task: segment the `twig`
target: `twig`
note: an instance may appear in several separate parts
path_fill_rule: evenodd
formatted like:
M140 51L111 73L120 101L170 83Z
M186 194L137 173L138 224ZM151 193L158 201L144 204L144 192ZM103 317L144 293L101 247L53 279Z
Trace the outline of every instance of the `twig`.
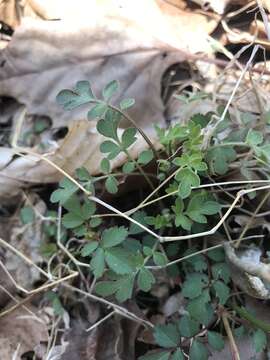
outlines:
M236 305L232 305L233 309L243 318L247 320L254 326L257 328L259 328L264 331L268 333L270 333L270 324L267 323L259 319L255 316L246 310L243 306L241 307L240 307Z
M16 147L12 149L14 153L20 156L24 156L23 153L34 156L35 157L46 162L51 166L57 170L59 172L66 177L72 182L81 190L85 193L89 195L92 193L87 190L77 181L70 175L65 171L59 167L59 166L49 159L44 155L39 154L32 151L27 148L21 147Z
M202 189L212 187L218 187L227 185L235 185L240 184L238 185L261 183L269 183L270 181L270 180L249 180L243 181L245 180L241 181L221 182L217 183L203 184L196 187L193 187L190 189L195 190ZM148 202L145 202L148 197L149 199L149 196L137 206L125 212L125 214L129 215L133 215L132 214L140 209L150 205L158 201L158 200L166 198L177 194L179 190L175 190L158 198L152 200ZM97 217L100 216L104 216L102 213L101 215L97 215ZM106 216L110 215L111 214L106 214Z
M248 9L253 6L256 5L256 1L254 0L252 1L251 1L247 4L242 7L241 8L234 11L232 11L225 15L225 19L226 18L232 19L231 18L236 16L240 14Z
M164 265L158 265L150 266L146 266L148 269L157 270L166 268L181 262L198 255L206 253L210 251L224 246L224 243L221 243L208 248L206 248L201 250L185 256L181 258L174 260ZM241 240L248 240L256 238L264 238L264 235L252 235L244 238ZM238 238L237 240L233 240L229 242L230 244L238 241Z
M228 217L236 205L240 198L242 198L244 195L254 191L265 190L269 189L270 185L262 186L257 188L244 190L239 191L235 199L229 208L224 215L217 224L213 228L208 231L203 232L199 233L180 236L161 236L156 233L145 226L119 210L94 196L91 196L89 192L71 176L43 155L37 154L30 150L26 149L18 148L13 150L20 154L18 150L23 151L36 157L47 162L67 177L74 183L87 195L89 199L103 206L114 213L137 225L151 235L156 238L161 242L185 240L214 234ZM253 50L252 54L241 75L238 81L223 113L220 120L224 118L235 93L246 70L249 66L258 48L256 45Z
M214 234L227 218L232 211L235 206L240 198L244 195L257 190L265 190L270 188L270 185L264 186L259 188L244 190L239 191L234 201L223 217L218 223L218 224L208 231L190 235L179 236L175 236L163 237L157 234L129 216L110 205L100 199L99 199L94 196L90 196L89 192L80 184L63 170L56 165L54 163L43 156L35 153L27 149L26 152L42 160L46 161L57 169L63 174L76 184L89 198L91 200L103 206L114 213L115 213L129 221L137 225L144 230L162 242L172 241L183 240ZM265 182L270 182L268 181L262 181Z
M127 220L137 225L144 230L162 242L184 240L214 234L227 218L234 208L240 198L245 195L253 191L260 190L265 190L270 188L270 185L264 186L258 188L239 191L234 201L223 217L218 223L218 224L208 231L195 234L180 236L168 236L163 237L157 234L145 226L119 210L108 204L102 200L94 196L90 196L90 193L80 184L68 174L51 161L43 156L35 153L27 149L26 152L43 160L46 161L57 169L79 187L89 198L91 200L103 206L109 210L121 216ZM268 180L264 182L269 182Z
M138 209L142 207L153 195L157 192L169 181L183 168L181 167L176 170L170 175L154 190L146 197L136 209ZM157 201L161 199L160 197L155 200ZM127 214L131 213L129 211L125 213Z
M266 32L268 40L270 41L270 32L269 21L264 8L262 4L261 0L257 0L257 4L262 17Z
M231 349L232 357L233 360L241 360L240 357L238 349L233 336L226 313L224 312L223 312L221 317L228 337Z
M123 316L128 318L132 320L145 325L152 328L155 326L150 322L146 320L140 318L123 307L120 306L109 301L94 295L72 286L67 284L63 284L63 286L71 290L79 293L84 295L94 301L96 301L104 304L112 308L117 312Z
M267 192L259 204L254 212L248 220L243 230L240 235L238 240L235 246L235 248L237 248L239 247L242 240L244 236L248 230L252 223L255 217L259 212L262 207L269 197L270 196L270 192Z
M96 328L104 322L113 316L116 312L114 309L113 311L108 314L100 320L93 325L87 329L86 328L86 332L92 331L92 330Z
M211 129L208 134L206 139L205 146L207 145L208 146L209 141L216 129L222 121L224 121L226 115L232 102L235 95L241 83L255 56L257 52L260 47L260 45L255 45L253 49L252 53L249 59L241 73L237 81L228 101L220 118Z
M31 295L19 302L9 308L6 309L0 313L0 318L4 317L5 316L6 316L14 311L18 308L22 306L25 307L24 304L28 303L34 296L36 294L33 294Z
M14 148L18 146L18 142L21 132L22 126L26 113L26 107L24 106L21 112L16 120L15 124L16 124L15 128L14 135L11 142L11 146Z
M203 232L195 234L179 236L169 236L161 237L159 236L161 242L185 240L199 237L203 236L207 236L215 234L215 233L220 227L230 214L239 200L240 198L249 193L255 191L266 190L270 188L270 185L260 187L251 189L244 190L240 190L237 194L236 198L235 199L229 208L225 213L222 218L213 228L208 231Z
M25 262L31 266L32 266L43 275L47 278L50 279L49 275L42 269L38 266L30 259L25 255L10 244L1 238L0 239L0 244L4 247L10 251L14 253L19 257Z
M12 359L10 360L18 360L19 350L20 352L21 343L18 343L18 344L15 351L12 356Z
M136 123L130 116L122 111L116 107L112 105L109 105L110 108L117 112L127 120L137 129L140 134L144 139L151 149L156 159L158 159L158 155L155 148L153 144L149 138L145 133Z
M30 314L34 317L36 317L38 319L35 313L34 313L29 309L25 306L23 301L20 301L13 296L10 292L1 285L0 286L0 287L4 293L5 292L16 304L15 303L16 308L17 308L21 306ZM28 298L27 301L29 300Z
M20 290L29 295L28 297L21 302L5 310L0 313L0 318L7 315L30 300L34 295L52 288L61 283L71 279L77 276L79 274L76 272L74 272L69 275L65 277L58 279L51 283L46 284L36 289L29 291L23 288L19 285L17 283L11 276L9 273L9 275L12 279L13 284L17 287L16 288Z

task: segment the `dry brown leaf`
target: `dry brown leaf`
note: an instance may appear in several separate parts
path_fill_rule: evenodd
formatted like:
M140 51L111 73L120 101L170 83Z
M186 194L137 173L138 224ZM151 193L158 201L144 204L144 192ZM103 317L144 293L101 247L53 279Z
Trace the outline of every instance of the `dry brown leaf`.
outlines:
M262 252L259 248L255 247L251 247L242 251L238 251L238 254L230 245L226 244L224 246L227 262L231 269L231 273L233 282L241 289L250 296L261 299L270 299L270 293L269 289L270 279L269 272L270 268L268 264L263 263L260 259Z
M99 152L99 147L104 138L97 133L92 122L83 120L72 123L68 134L57 149L46 157L71 175L76 169L82 166L87 168L91 174L96 175L99 171L99 165L103 155ZM2 165L2 169L0 175L0 196L4 198L16 195L21 188L38 183L43 184L57 182L63 177L56 169L46 162L30 155L18 158L11 162L9 161L13 153L12 149L5 149L6 167ZM146 142L140 137L134 145L130 149L130 153L133 158L137 157L139 152L147 148ZM126 161L126 154L121 154L112 161L112 167L120 166ZM155 142L155 138L152 137L154 145L159 146Z
M48 336L46 324L42 320L35 307L27 305L27 308L35 314L30 313L21 307L12 312L8 315L0 318L0 348L1 360L11 360L17 349L17 359L20 359L24 353L31 351L42 342L48 342ZM33 315L37 314L37 316Z
M0 61L3 65L0 70L0 95L7 95L16 98L19 102L27 105L28 112L34 114L42 114L50 116L58 126L72 119L85 118L85 109L69 112L65 112L56 104L55 97L60 90L67 87L73 87L78 80L86 79L91 81L95 90L99 94L102 87L111 80L118 79L121 83L122 92L116 100L123 97L134 97L137 103L130 115L135 115L135 120L146 126L154 122L163 120L163 106L160 96L160 81L164 70L173 63L180 62L186 57L181 50L198 51L210 50L206 37L216 27L216 22L208 19L202 15L176 11L174 7L168 5L161 8L152 0L135 5L130 2L122 1L123 7L103 6L91 9L91 20L85 18L85 4L80 9L80 13L84 14L83 20L80 16L71 20L68 16L60 21L50 22L36 21L32 19L25 19L22 26L17 29L8 47L0 53ZM76 12L79 7L76 2ZM149 15L152 22L149 24Z
M187 13L163 2L151 0L134 3L126 0L94 2L79 0L75 2L65 2L60 21L48 22L24 18L23 24L16 30L10 43L0 54L0 61L3 65L0 69L0 95L10 96L27 106L28 113L36 115L47 115L53 120L53 127L70 126L70 132L56 150L52 148L52 155L47 157L69 173L73 173L75 169L83 165L94 175L99 171L98 164L101 157L98 149L101 139L98 134L90 131L91 125L82 121L74 123L77 119L85 119L86 107L67 112L57 105L55 97L62 88L72 88L78 80L90 80L95 91L99 95L102 89L110 80L119 79L121 86L121 92L115 101L127 97L136 98L136 104L129 114L150 136L154 123L164 124L164 107L161 97L161 79L165 70L174 63L179 63L186 59L185 49L192 52L210 50L206 35L215 28L216 22L200 14ZM0 196L16 194L22 187L36 183L45 183L58 181L61 177L56 171L45 163L29 156L11 161L13 154L11 149L2 148L0 180ZM46 9L55 12L63 8L63 0L46 1ZM146 145L141 140L132 150L134 158ZM118 167L125 159L120 156L113 165ZM88 10L91 6L91 17Z

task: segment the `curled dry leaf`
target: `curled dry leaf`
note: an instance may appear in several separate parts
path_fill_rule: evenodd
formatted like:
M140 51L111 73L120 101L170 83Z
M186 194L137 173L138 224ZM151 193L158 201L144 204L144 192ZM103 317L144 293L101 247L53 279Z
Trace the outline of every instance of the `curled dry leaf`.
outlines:
M230 244L226 243L224 246L228 264L231 268L232 280L245 292L249 295L256 298L265 299L270 299L269 283L270 285L270 265L264 263L260 261L262 251L258 248L250 248L245 250L238 253L232 248Z
M35 307L27 305L27 308L33 313L30 313L22 307L17 309L4 317L0 318L0 348L1 360L8 360L12 359L17 349L17 359L20 359L23 354L32 351L42 342L48 342L48 334L46 325Z

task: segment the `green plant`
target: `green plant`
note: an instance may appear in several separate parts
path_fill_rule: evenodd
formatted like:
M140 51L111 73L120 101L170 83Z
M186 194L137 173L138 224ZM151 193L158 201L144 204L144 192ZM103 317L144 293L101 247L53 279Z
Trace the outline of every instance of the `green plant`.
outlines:
M84 243L69 256L76 265L81 264L92 273L96 295L108 298L114 297L120 303L132 298L141 292L148 293L157 282L156 270L165 268L173 287L178 288L177 277L181 274L180 292L185 299L185 314L162 325L155 326L153 332L157 349L139 358L143 360L185 359L188 353L190 360L207 359L212 350L220 351L224 346L225 324L223 320L229 313L233 326L242 322L235 315L233 305L238 301L231 289L231 273L221 244L208 251L202 248L199 241L192 241L195 237L204 236L204 242L208 241L207 235L224 214L224 209L232 210L227 193L214 191L215 179L229 174L237 167L241 167L241 173L248 182L255 170L268 177L269 172L270 148L263 132L255 129L228 131L230 119L228 114L217 126L213 126L214 119L222 113L223 109L219 108L215 114L197 114L183 124L172 124L166 129L155 126L162 149L158 154L147 136L124 111L134 105L134 99L123 99L118 108L110 103L118 88L118 82L112 81L103 90L101 99L97 99L87 81L77 82L75 89L61 91L56 99L64 108L70 110L87 103L92 105L87 118L97 120L97 130L105 139L99 148L104 157L100 164L101 176L91 176L84 167L77 170L76 179L91 195L81 191L74 182L66 178L61 181L58 189L51 194L51 201L64 209L60 227L76 238L82 239ZM112 194L118 193L118 178L124 179L136 173L144 178L151 192L143 201L128 212L116 211L122 220L108 221L109 214L102 214L94 202L105 203L97 200L100 184L104 184L107 191ZM137 159L131 157L130 150L141 134L151 149L140 152ZM265 346L265 334L258 324L252 330L256 351L262 350ZM163 243L162 234L168 232L186 236L190 241L172 244ZM120 153L125 154L127 161L117 172L112 172L111 163ZM229 232L224 221L221 221L218 236L223 240ZM151 162L157 167L157 174L147 174L144 167ZM130 120L133 126L122 131L120 125L123 118ZM193 101L195 96L190 96L186 101ZM24 209L24 218L30 216ZM169 241L176 238L168 236Z

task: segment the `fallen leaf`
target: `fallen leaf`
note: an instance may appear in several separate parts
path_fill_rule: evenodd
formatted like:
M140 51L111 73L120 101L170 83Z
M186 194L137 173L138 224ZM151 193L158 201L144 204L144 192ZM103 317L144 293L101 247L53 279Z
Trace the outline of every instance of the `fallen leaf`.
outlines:
M231 269L232 279L235 284L246 293L251 296L256 298L263 299L270 299L270 293L268 288L270 283L269 270L269 264L263 263L260 259L262 251L257 247L251 248L236 252L230 245L226 244L224 246L227 262Z
M184 61L188 56L185 51L211 51L206 35L215 29L217 22L204 15L185 11L160 1L141 1L135 4L127 0L92 2L81 0L63 5L63 0L45 2L43 5L48 12L62 10L61 20L52 22L25 18L15 32L9 44L0 54L0 61L3 65L0 69L0 95L9 96L26 105L28 113L36 115L45 115L51 118L53 127L69 126L70 132L56 150L48 158L71 174L83 164L93 174L99 173L98 160L101 156L99 152L100 136L91 129L92 125L76 119L84 119L86 115L86 107L70 111L64 111L56 102L55 98L58 92L64 88L72 88L78 80L90 80L94 91L99 95L104 86L112 79L120 80L121 90L118 96L114 99L115 103L124 98L134 98L137 102L128 114L152 137L153 123L165 124L164 113L164 105L161 98L161 79L165 70L172 64ZM63 177L47 164L30 156L11 161L13 154L11 149L3 148L4 156L1 166L0 179L0 196L16 194L21 188L32 184L54 182ZM134 157L146 147L142 141L132 148ZM114 166L120 166L125 160L123 156L116 159ZM89 20L89 7L91 7L91 20ZM149 14L151 14L151 26L149 26Z
M188 50L192 52L210 50L206 35L214 30L217 23L199 14L187 13L169 5L164 5L160 8L154 0L142 1L135 6L130 2L121 0L113 6L91 6L92 21L84 19L89 7L89 2L81 1L81 6L72 2L75 13L79 11L83 18L73 16L71 24L66 9L61 21L47 22L30 19L24 19L23 23L15 32L10 43L0 54L0 58L3 65L0 70L0 94L14 97L21 103L27 105L28 112L34 114L42 114L51 117L58 126L72 119L85 118L85 109L68 112L63 111L56 103L55 98L58 92L64 88L71 88L80 79L90 80L96 93L100 93L102 88L111 80L116 79L121 82L121 92L115 101L124 97L136 99L136 104L130 115L135 115L136 120L145 127L153 122L164 120L162 114L164 109L160 96L160 81L163 73L171 64L182 61L187 56L183 50ZM151 26L149 26L149 14L151 14ZM70 4L69 11L73 10ZM55 3L63 3L59 0Z
M104 156L99 150L99 146L105 140L102 136L96 132L93 124L85 120L72 122L69 132L63 141L59 142L59 147L53 151L46 157L60 167L69 174L73 174L76 169L83 166L93 175L100 173L100 162ZM31 155L16 158L14 161L10 162L10 159L14 153L12 149L4 148L6 161L6 166L2 165L2 169L0 173L0 197L5 198L15 195L19 192L21 188L25 188L35 184L42 184L53 183L58 181L64 176L48 163ZM130 149L130 153L133 158L137 157L139 153L147 148L147 145L143 138L138 136L138 140ZM126 160L126 155L122 153L112 161L112 168L121 166ZM152 141L158 149L157 139L152 134ZM123 133L123 130L118 133Z
M0 348L1 360L11 360L17 349L17 359L20 359L22 355L30 351L34 351L35 346L38 346L42 342L48 342L48 336L47 327L40 315L35 307L27 305L27 307L33 314L31 314L22 307L15 310L9 314L1 318L0 319Z

